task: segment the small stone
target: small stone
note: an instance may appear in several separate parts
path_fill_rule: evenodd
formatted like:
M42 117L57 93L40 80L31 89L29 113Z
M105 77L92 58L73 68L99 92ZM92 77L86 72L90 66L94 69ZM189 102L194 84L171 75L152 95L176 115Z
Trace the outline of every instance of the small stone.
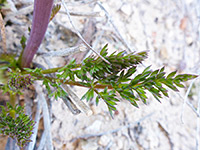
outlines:
M189 37L186 37L186 42L190 47L193 43L193 38L191 36L187 36Z
M130 16L132 12L131 5L127 4L126 4L121 7L121 11L127 15Z
M160 49L160 53L159 54L162 59L168 59L169 57L167 48L165 46L161 46Z
M103 123L99 120L97 120L93 122L92 125L88 126L86 129L87 132L90 133L96 133L100 131L102 124Z
M101 136L98 142L99 145L103 146L107 146L110 141L110 138L106 135L102 135L104 136Z
M118 149L123 149L123 143L122 139L118 139L120 140L117 140L117 145Z
M81 144L81 150L94 150L98 149L98 145L96 141L92 141L88 140L90 141L82 141Z

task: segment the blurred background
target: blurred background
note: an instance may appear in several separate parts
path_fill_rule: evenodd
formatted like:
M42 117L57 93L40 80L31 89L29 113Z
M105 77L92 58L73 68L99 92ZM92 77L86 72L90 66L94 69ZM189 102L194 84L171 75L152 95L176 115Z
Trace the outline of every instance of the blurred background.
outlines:
M148 50L149 56L146 60L140 67L142 69L150 65L152 69L157 69L165 66L166 72L178 70L178 73L200 74L200 2L199 0L152 0L65 0L69 10L73 23L77 29L85 39L95 50L99 51L106 43L110 52L126 50L127 53ZM200 149L200 91L199 78L186 83L186 88L180 90L179 94L169 90L169 98L163 98L160 104L157 100L150 96L146 105L139 101L139 108L134 107L126 101L121 101L118 105L113 120L109 115L107 108L103 101L96 106L94 100L88 103L93 113L90 117L82 113L78 115L73 115L64 104L61 100L56 101L51 98L52 134L53 144L57 150L161 150L196 150ZM44 57L40 53L54 52L71 47L78 46L82 43L71 24L65 10L62 6L60 11L50 23L45 38L35 59L35 62L39 62L48 67L55 67L64 65L72 58L76 58L81 63L83 59L93 54L90 50L68 56L52 55ZM6 26L7 42L7 47L10 52L20 53L20 40L22 35L28 36L28 29L31 25L32 20L33 0L18 0L14 1L10 0L8 8L4 9L3 13ZM80 98L86 91L86 89L77 87L71 87ZM61 3L58 0L54 3Z

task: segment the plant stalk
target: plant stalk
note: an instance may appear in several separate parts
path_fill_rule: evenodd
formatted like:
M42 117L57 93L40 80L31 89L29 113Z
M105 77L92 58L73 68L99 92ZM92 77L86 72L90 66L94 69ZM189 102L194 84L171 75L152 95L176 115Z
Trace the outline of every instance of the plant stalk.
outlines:
M44 37L49 21L50 18L53 5L53 0L35 0L34 2L34 6L33 19L31 31L30 36L28 40L27 44L23 52L22 56L19 61L19 64L21 68L29 68L31 64L32 60L38 49Z
M16 93L14 93L10 92L10 104L14 107L15 107L16 101Z

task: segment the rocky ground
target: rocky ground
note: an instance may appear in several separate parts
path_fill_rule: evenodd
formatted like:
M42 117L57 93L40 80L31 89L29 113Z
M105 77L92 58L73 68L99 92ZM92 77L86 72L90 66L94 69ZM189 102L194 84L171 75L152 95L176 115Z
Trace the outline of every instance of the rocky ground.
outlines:
M129 52L148 50L150 55L141 67L152 65L153 70L165 66L167 72L178 70L179 73L188 73L199 74L200 54L199 34L200 30L199 24L200 8L200 2L197 0L168 0L164 1L158 0L116 0L87 0L83 1L79 0L68 0L66 2L74 24L81 33L88 43L98 50L108 42L109 52L125 50ZM198 145L200 132L199 131L200 122L197 116L199 103L199 79L188 82L185 89L180 89L179 93L170 92L169 98L164 98L160 103L150 96L146 105L139 101L139 110L125 101L120 102L117 107L118 111L115 114L113 120L109 115L106 105L101 101L97 107L93 102L88 103L93 113L90 117L83 113L77 115L73 115L64 104L61 100L56 101L51 98L51 108L52 124L51 129L53 144L56 150L157 150L194 150L200 149L200 145ZM28 28L31 24L33 6L31 1L18 0L14 2L15 6L11 7L4 12L6 21L7 45L9 51L20 53L20 39L22 35L28 36ZM70 23L64 8L62 7L59 13L49 25L43 45L40 48L39 53L53 51L55 51L82 44L75 32ZM45 59L42 55L38 55L34 60L40 62L44 65L52 67L64 65L73 56L47 56ZM92 54L90 51L72 55L81 62L83 58ZM79 87L71 87L80 98L87 90Z

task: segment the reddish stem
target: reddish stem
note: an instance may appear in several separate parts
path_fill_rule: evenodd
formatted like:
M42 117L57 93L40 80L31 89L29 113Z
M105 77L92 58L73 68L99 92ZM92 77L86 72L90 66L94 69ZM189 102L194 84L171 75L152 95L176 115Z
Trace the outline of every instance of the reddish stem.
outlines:
M30 67L30 65L34 56L38 49L44 37L49 21L53 4L53 0L35 0L34 3L34 8L32 26L30 36L26 46L23 52L20 64L21 69L22 68L26 68Z

